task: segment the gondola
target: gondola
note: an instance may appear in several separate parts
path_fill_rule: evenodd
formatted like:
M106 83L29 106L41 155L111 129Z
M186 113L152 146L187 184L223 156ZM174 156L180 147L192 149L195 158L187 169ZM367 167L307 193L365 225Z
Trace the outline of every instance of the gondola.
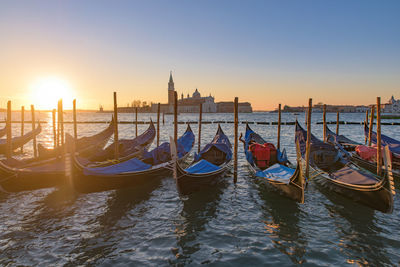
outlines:
M73 155L73 161L75 172L73 179L73 184L76 190L80 192L91 192L109 190L139 185L145 183L151 179L170 173L172 169L172 165L170 149L170 143L166 142L150 151L145 151L140 158L135 157L125 161L116 163L106 166L87 166L87 160L76 155ZM186 131L178 140L178 156L180 160L185 160L194 144L194 134L189 124Z
M229 168L232 157L232 146L228 138L224 133L219 124L216 134L211 142L204 147L199 153L195 155L193 162L186 168L183 168L177 160L179 158L173 154L174 165L173 163L174 171L174 176L177 186L179 192L183 194L189 194L199 190L204 187L215 185L218 181L218 178ZM176 149L171 149L172 153L176 153Z
M56 156L44 159L40 158L35 158L21 161L14 159L9 159L0 161L0 190L8 192L17 192L21 191L52 187L59 185L65 182L66 160L68 161L68 156L60 156L63 154L59 154ZM107 142L110 137L110 129L114 128L109 126L107 128L98 134L90 137L84 137L80 140L85 140L86 148L85 146L84 151L94 150L98 149L99 145Z
M332 136L331 141L337 142L344 147L344 149L350 152L350 160L357 165L371 172L376 174L377 168L376 161L371 160L371 161L367 160L362 157L357 153L356 148L363 145L353 141L342 135L339 136L334 133L326 126L327 136ZM382 141L382 145L388 145L389 150L391 146L394 150L390 150L392 153L392 163L393 165L392 170L392 174L395 179L400 179L400 156L393 151L398 151L400 144L397 149L396 142L398 141L384 135L381 135ZM372 136L371 140L375 145L376 141L376 133L372 131ZM382 169L382 175L384 176L389 175L385 169ZM367 137L369 129L368 126L366 126L364 131ZM343 140L347 140L347 142L343 142ZM390 141L394 140L395 142Z
M360 168L351 162L345 155L345 151L337 142L336 145L328 143L324 143L311 134L310 146L309 179L315 178L320 184L337 193L376 210L386 213L391 213L393 209L393 200L394 190L391 184L393 184L393 178L389 175L381 178L368 171ZM305 163L307 133L296 120L296 139L299 143L304 165Z
M150 120L150 124L147 130L139 136L133 139L124 139L118 140L119 148L119 160L124 161L128 159L133 155L137 154L137 153L144 149L148 149L152 143L154 139L156 134L156 130L154 124L152 120ZM115 142L113 142L104 149L88 157L87 156L88 160L93 161L100 162L110 160L114 158Z
M262 148L269 144L261 136L256 133L246 123L246 128L244 144L244 150L249 167L251 171L263 184L271 186L276 191L282 195L300 203L304 203L304 190L306 185L302 170L301 164L299 164L295 167L288 166L288 162L285 151L282 152L278 149L276 149L276 154L271 153L267 163L261 164L261 160L253 157L254 149L253 152L249 149L256 145Z
M40 133L42 129L40 123L39 123L38 127L34 129L34 130L27 133L22 136L14 137L11 139L12 149L13 150L17 150L15 149L19 148L27 143ZM5 139L0 139L0 154L6 154L7 150L7 140Z
M81 156L89 157L97 153L101 153L101 151L107 143L114 132L114 120L112 119L107 128L100 132L96 134L91 136L78 138L74 144L74 148L76 152L79 152ZM37 161L46 159L50 159L58 156L63 153L65 148L63 145L58 147L54 149L46 148L40 144L38 146L38 154L39 154L38 158L35 158L34 161Z

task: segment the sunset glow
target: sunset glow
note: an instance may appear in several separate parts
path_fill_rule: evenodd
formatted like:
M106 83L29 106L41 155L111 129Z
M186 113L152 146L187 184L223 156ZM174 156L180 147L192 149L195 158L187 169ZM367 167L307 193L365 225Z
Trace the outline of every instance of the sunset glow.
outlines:
M63 99L64 106L68 108L71 104L73 99L72 92L70 85L66 81L61 79L57 77L47 77L45 78L41 78L34 81L30 89L32 102L37 109L52 109L56 107L58 99Z

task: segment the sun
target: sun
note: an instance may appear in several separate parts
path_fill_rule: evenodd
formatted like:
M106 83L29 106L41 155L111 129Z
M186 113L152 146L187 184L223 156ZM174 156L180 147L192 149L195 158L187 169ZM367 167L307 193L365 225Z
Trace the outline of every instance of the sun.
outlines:
M68 82L64 80L57 77L46 77L37 79L32 85L30 89L32 96L31 100L34 105L36 109L40 109L49 110L57 107L57 102L59 99L63 99L63 104L64 108L71 106L73 101L72 96L72 91L71 87Z

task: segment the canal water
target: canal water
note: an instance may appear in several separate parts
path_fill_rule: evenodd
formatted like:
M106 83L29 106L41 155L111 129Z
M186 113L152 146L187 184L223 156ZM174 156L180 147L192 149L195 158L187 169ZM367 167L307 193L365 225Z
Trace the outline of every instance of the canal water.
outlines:
M239 144L239 157L238 178L235 184L232 172L226 173L220 184L214 188L185 197L179 196L172 176L161 177L141 187L85 194L77 193L69 186L8 194L0 193L0 265L21 266L75 266L79 265L120 266L212 265L225 266L290 266L298 264L325 266L340 265L352 265L391 266L400 264L400 181L397 181L394 212L390 215L377 212L319 187L314 181L310 181L305 194L305 204L299 204L278 195L259 184L251 176L244 157L243 147ZM282 125L281 146L286 148L290 159L295 160L294 125ZM49 147L53 144L51 113L42 112L36 116L49 123L45 124L37 141ZM277 113L255 113L251 114L239 114L240 121L257 122L277 121ZM340 125L340 133L360 142L364 140L362 125ZM277 126L252 124L252 128L267 140L276 143ZM161 142L168 141L173 132L173 115L165 115L165 125L161 124ZM91 135L105 128L107 124L78 124L79 136ZM111 114L93 113L78 113L78 121L102 121L111 119ZM217 129L217 124L204 124L202 130L202 145L211 140ZM203 121L233 121L233 114L203 114ZM312 113L312 132L322 138L322 126L316 123L322 120L322 113ZM135 125L123 124L119 126L120 138L132 138L135 134ZM382 133L400 140L400 126L386 126L382 127ZM365 114L341 114L341 121L363 121ZM197 121L198 114L180 114L179 121ZM233 142L233 124L223 123L222 128ZM139 121L156 121L156 114L139 114ZM119 114L120 121L134 120L134 114ZM28 143L22 157L30 157L32 153L32 143ZM295 121L296 114L282 114L283 121ZM19 134L21 125L15 124L12 129L15 135ZM328 113L328 121L336 121L336 114ZM66 124L66 132L73 133L72 124ZM138 125L139 133L143 132L149 125ZM198 125L193 123L192 127L197 139ZM304 126L304 114L298 114L298 119ZM186 125L179 125L179 135L184 132ZM72 120L71 114L65 114L65 121ZM240 124L239 131L244 133L245 124ZM19 113L14 113L12 119L19 120ZM25 131L30 131L30 126L26 125ZM335 124L330 129L335 130Z

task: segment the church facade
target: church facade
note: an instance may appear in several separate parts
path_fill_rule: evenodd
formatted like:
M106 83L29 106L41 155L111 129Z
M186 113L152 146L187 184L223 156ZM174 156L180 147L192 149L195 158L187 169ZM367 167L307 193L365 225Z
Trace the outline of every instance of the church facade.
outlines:
M195 92L190 97L188 93L186 99L182 93L180 98L178 98L178 113L195 113L199 112L200 104L202 105L202 111L206 113L213 113L217 112L217 105L215 101L214 97L210 96L202 97L200 93L196 87ZM160 111L164 113L173 113L174 99L174 93L176 92L172 75L172 72L170 74L168 85L168 104L160 104ZM152 112L157 112L158 104L152 104Z
M384 105L384 110L382 110L386 113L400 113L400 100L396 100L393 95L387 104Z
M186 99L182 93L179 99L178 96L178 113L198 113L200 110L200 104L202 107L202 112L206 113L229 112L233 112L233 102L225 102L215 103L215 98L211 94L208 96L201 96L201 95L197 88L196 88L191 97L188 93ZM168 85L168 103L164 104L160 104L160 112L165 113L173 113L174 101L174 93L176 92L172 75L172 72L170 75ZM247 102L245 103L239 103L239 112L244 112L251 113L252 111L251 104ZM152 104L151 109L152 112L157 112L158 104Z

